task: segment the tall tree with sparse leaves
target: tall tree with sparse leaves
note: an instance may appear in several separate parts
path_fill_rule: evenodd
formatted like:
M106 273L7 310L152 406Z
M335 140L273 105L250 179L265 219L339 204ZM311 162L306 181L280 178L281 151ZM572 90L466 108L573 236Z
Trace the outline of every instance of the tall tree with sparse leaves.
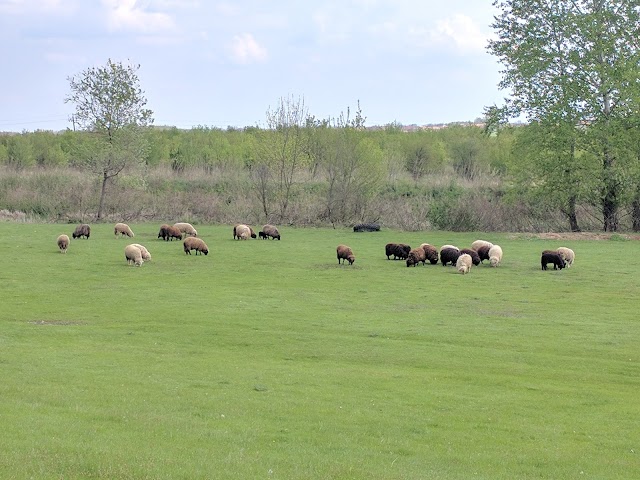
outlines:
M549 125L569 125L583 130L584 134L577 137L582 143L575 145L576 150L584 150L599 157L599 170L592 173L599 179L598 197L593 200L601 206L604 231L617 231L619 224L619 212L625 196L625 172L631 158L615 146L620 142L615 138L626 130L637 127L640 102L640 84L637 80L640 62L640 2L636 0L494 0L493 5L501 10L492 25L498 37L489 42L488 50L497 57L504 67L500 87L512 91L504 107L487 109L488 116L494 120L499 117L513 117L523 114L530 120Z
M74 76L69 78L71 92L65 99L65 103L75 104L75 112L71 119L74 124L87 132L91 138L88 149L83 152L88 167L101 177L101 190L96 220L100 220L103 215L108 183L117 176L129 165L142 162L148 145L141 129L153 123L153 112L146 107L147 102L137 74L141 65L127 65L109 60L105 66L89 68Z

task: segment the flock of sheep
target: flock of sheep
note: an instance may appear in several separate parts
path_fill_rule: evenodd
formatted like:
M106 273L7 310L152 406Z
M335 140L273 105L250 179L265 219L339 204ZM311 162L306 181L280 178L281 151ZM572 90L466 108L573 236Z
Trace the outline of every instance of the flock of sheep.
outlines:
M387 259L406 260L407 267L415 266L422 262L424 266L428 260L433 266L440 261L444 267L449 264L456 267L457 271L462 274L469 273L472 267L479 265L485 260L489 261L490 266L496 267L502 262L503 252L500 246L484 240L475 240L469 248L459 248L453 245L444 245L438 249L433 245L426 243L412 249L409 245L400 243L389 243L385 245L385 252ZM567 247L560 247L556 250L543 250L541 258L541 264L542 270L546 270L549 263L554 264L554 269L560 269L571 266L575 258L575 253ZM351 265L355 262L355 257L351 248L346 245L338 245L337 250L337 258L339 264L347 262Z
M469 248L459 248L453 245L444 245L439 248L425 242L413 250L409 245L401 243L389 243L385 245L386 259L405 260L408 267L429 263L435 265L440 261L443 266L454 265L459 273L464 274L471 272L472 266L478 266L485 260L489 261L490 266L496 267L502 262L503 252L500 246L484 240L475 240ZM205 242L197 236L197 230L189 223L179 222L172 225L162 224L157 237L167 241L182 240L185 254L191 253L208 255L209 249ZM541 268L546 271L548 264L553 264L555 270L572 266L576 254L568 247L560 247L555 250L543 250L541 257ZM250 238L273 239L281 240L281 236L276 226L266 224L257 236L250 226L243 224L236 224L233 229L233 239L246 240ZM125 247L125 258L128 264L139 266L151 259L150 252L141 244L130 244ZM348 262L351 266L355 261L355 255L349 246L342 244L336 250L339 265ZM117 223L114 228L115 237L124 236L133 239L134 233L126 223ZM85 237L87 240L90 236L90 226L86 224L79 224L72 234L73 239ZM66 253L70 241L68 235L62 234L57 239L57 245L62 253Z
M162 224L157 237L167 241L182 240L185 254L191 254L195 249L196 255L201 254L208 255L209 250L207 245L202 239L197 237L197 231L190 223L179 222L172 225ZM136 243L125 246L125 259L129 265L141 266L146 261L151 260L151 255L145 246ZM236 224L233 229L233 238L240 240L257 237L252 228L244 224ZM276 226L270 225L264 225L258 236L262 239L275 239L280 240L280 234ZM124 236L131 238L135 236L130 227L124 223L117 223L114 227L114 233L115 237ZM72 234L73 239L84 237L88 240L92 231L88 224L79 224ZM66 253L70 242L68 235L62 234L57 237L57 246L62 253Z

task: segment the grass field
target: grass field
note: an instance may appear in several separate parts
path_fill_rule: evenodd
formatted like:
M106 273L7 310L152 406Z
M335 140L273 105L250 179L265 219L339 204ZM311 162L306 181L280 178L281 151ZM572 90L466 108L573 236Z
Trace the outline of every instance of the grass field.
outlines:
M90 240L72 240L67 254L60 254L54 241L60 233L72 234L73 225L0 223L0 479L237 479L640 479L640 349L638 241L544 240L498 234L387 231L355 234L347 230L281 228L282 241L232 241L232 226L195 225L211 251L208 256L185 256L180 243L157 240L158 224L132 224L136 242L146 245L154 259L139 268L126 265L123 251L129 240L114 238L112 225L94 225ZM441 265L406 268L403 262L386 260L385 242L470 245L478 237L501 244L505 255L501 267L478 266L465 276ZM540 251L565 245L575 250L574 267L560 271L540 270ZM338 265L334 249L339 242L351 245L357 258L354 266Z

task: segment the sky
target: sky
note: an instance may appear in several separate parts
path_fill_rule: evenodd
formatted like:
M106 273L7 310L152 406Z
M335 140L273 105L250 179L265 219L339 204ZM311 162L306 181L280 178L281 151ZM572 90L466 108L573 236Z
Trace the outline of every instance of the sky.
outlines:
M420 125L473 120L481 116L485 106L502 103L507 94L499 89L500 64L485 50L496 11L489 0L137 0L0 0L0 131L62 130L72 127L69 119L75 108L64 100L70 93L69 79L89 68L105 66L109 59L128 65L139 65L138 76L156 124L188 128L199 126L222 128L266 125L267 112L275 110L283 98L297 102L318 119L335 118L349 109L353 116L359 102L367 126L391 124Z

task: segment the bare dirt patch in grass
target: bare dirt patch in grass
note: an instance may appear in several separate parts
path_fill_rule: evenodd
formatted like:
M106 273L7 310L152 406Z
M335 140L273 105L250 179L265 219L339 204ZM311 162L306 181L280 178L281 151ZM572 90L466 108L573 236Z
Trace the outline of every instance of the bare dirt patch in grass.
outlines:
M62 326L85 325L86 322L75 321L53 320L33 320L28 322L35 325L45 325Z

